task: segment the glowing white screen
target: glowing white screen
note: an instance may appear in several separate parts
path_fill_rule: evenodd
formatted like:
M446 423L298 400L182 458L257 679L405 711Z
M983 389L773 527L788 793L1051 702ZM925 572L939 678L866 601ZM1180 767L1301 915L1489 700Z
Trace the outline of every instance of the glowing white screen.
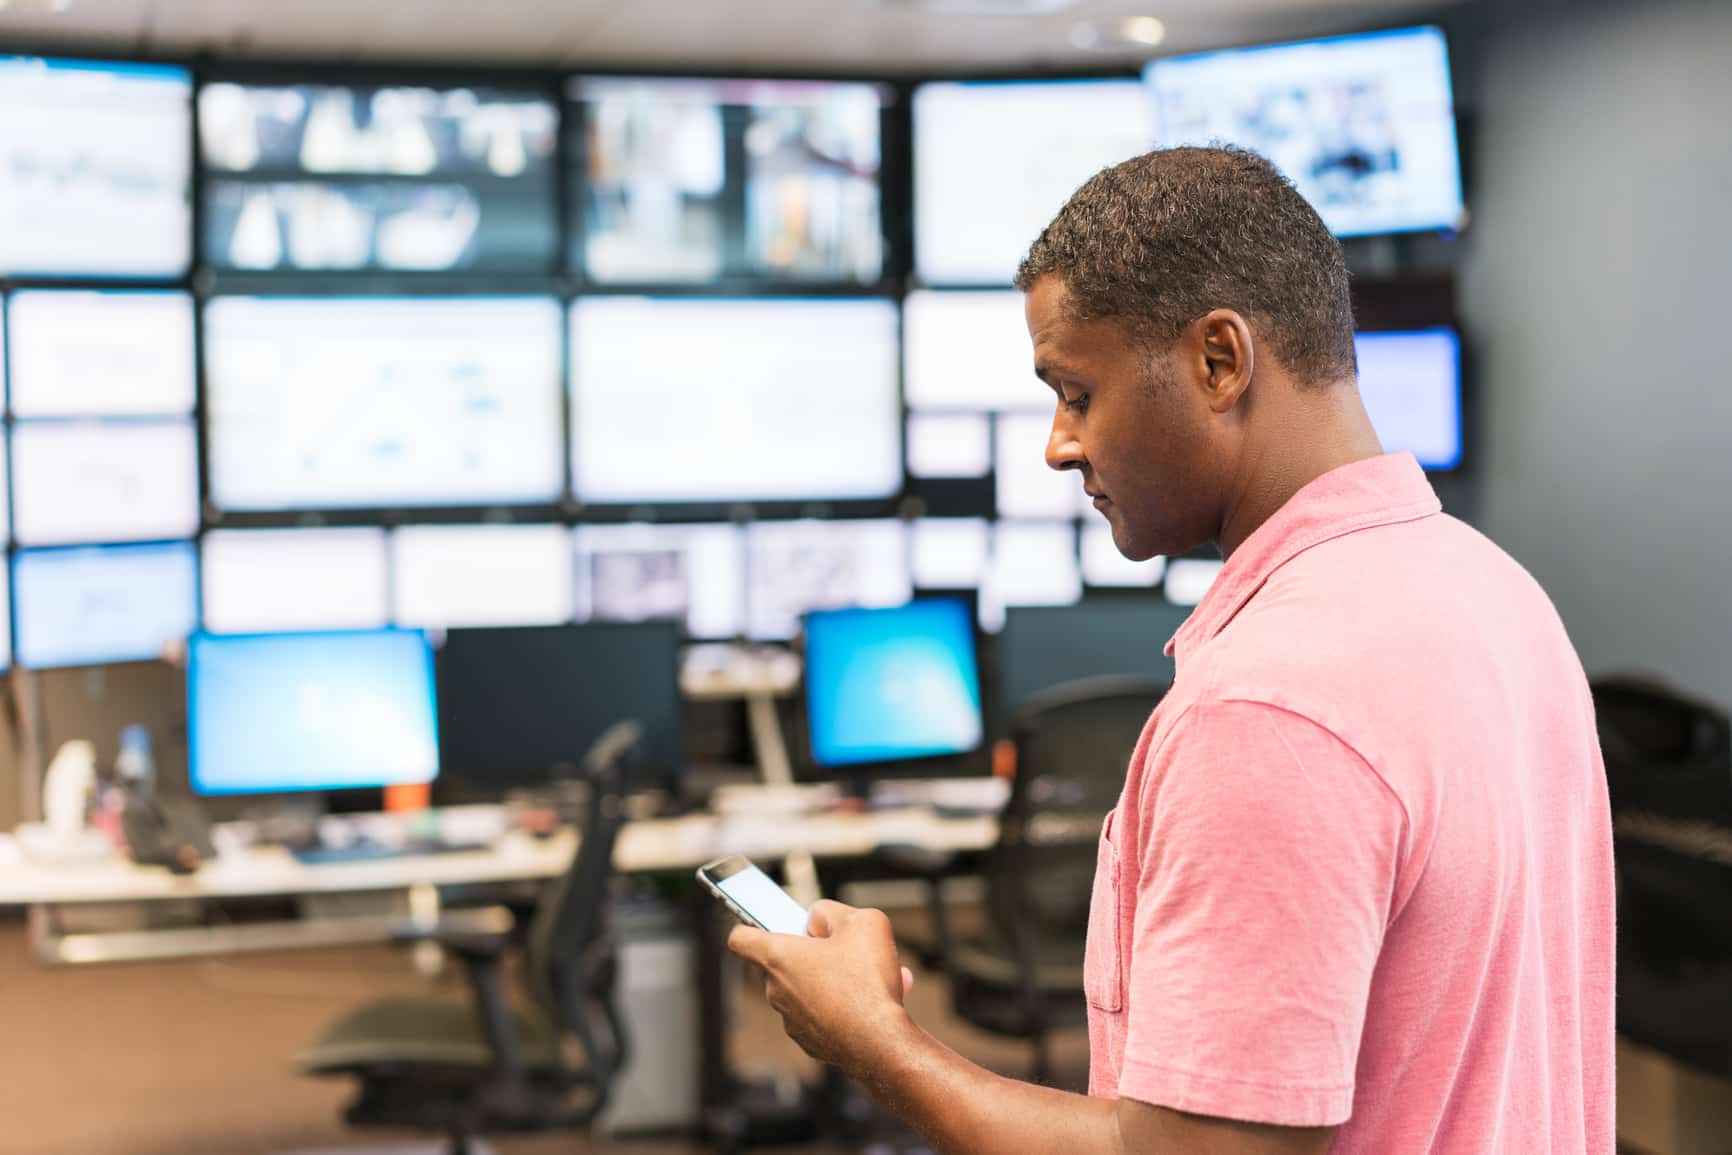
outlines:
M757 522L747 527L748 567L748 636L762 640L786 639L798 633L800 616L812 610L854 607L885 607L901 605L913 595L904 524L891 520Z
M980 592L980 615L982 628L995 633L1002 628L1005 607L1021 605L1069 605L1081 600L1082 580L1078 564L1076 531L1073 522L1005 521L994 525L989 567Z
M1085 522L1082 528L1080 553L1084 581L1090 586L1146 588L1159 584L1165 569L1165 558L1158 556L1142 562L1134 562L1126 558L1118 549L1113 539L1110 525L1102 517Z
M1092 501L1084 493L1081 472L1073 470L1057 471L1047 465L1045 456L1053 425L1050 415L1007 414L997 418L994 465L997 512L1005 517L1070 517L1093 514Z
M193 412L195 397L195 361L191 296L179 293L30 291L13 294L7 306L11 321L10 364L10 409L18 417L181 415Z
M917 291L909 295L904 306L904 358L906 395L910 406L946 409L1018 410L1051 411L1054 394L1034 375L1032 350L1020 292L1007 291Z
M250 633L379 628L389 623L386 537L383 529L345 528L341 529L217 530L206 533L202 541L202 591L204 628L217 633Z
M191 542L173 544L23 551L14 557L14 582L17 662L25 667L44 668L149 660L161 656L167 647L182 642L193 630L196 617L196 559Z
M21 545L40 545L128 541L190 537L199 526L196 436L191 420L99 423L75 422L22 422L13 427L14 533Z
M691 637L705 639L731 638L742 633L745 597L745 554L743 530L734 525L583 525L576 530L578 619L637 621L661 619L683 620Z
M424 628L563 624L574 617L572 548L569 531L558 525L516 526L420 526L397 529L391 538L393 618L396 624Z
M897 316L893 303L880 300L683 300L638 298L590 298L577 301L572 314L574 489L587 502L710 501L887 497L901 486L900 405L897 388Z
M923 478L983 478L991 471L991 418L985 413L941 414L915 412L908 414L906 448L909 474Z
M934 83L921 86L913 97L915 180L916 271L927 284L1008 285L1023 254L1078 186L1103 168L1147 151L1153 142L1147 98L1134 80L1016 83Z
M130 277L175 276L190 263L190 78L184 69L164 66L0 57L0 222L0 273L88 275Z
M1443 33L1432 26L1290 44L1160 59L1149 64L1146 74L1156 106L1158 136L1165 147L1226 141L1256 150L1281 168L1336 234L1351 235L1457 227L1463 211L1449 67Z
M990 552L989 523L983 518L925 518L912 521L910 531L911 567L915 586L925 589L965 589L979 586L987 569Z
M1223 562L1209 559L1180 558L1171 560L1167 565L1163 581L1163 591L1168 601L1181 605L1196 605L1203 599L1223 568Z
M229 510L458 505L554 501L563 493L559 306L541 298L309 299L221 298L206 307L206 343L212 499Z
M1460 464L1462 453L1462 423L1458 339L1451 329L1437 329L1408 332L1372 332L1355 334L1359 393L1386 452L1410 451L1426 469L1450 469Z

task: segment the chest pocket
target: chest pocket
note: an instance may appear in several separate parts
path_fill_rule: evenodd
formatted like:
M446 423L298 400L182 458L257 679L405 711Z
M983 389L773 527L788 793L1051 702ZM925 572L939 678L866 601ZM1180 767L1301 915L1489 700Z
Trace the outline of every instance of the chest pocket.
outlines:
M1115 811L1107 815L1100 838L1091 896L1084 971L1084 990L1089 1007L1097 1011L1114 1014L1123 1010L1123 969L1119 939L1120 860L1114 840Z

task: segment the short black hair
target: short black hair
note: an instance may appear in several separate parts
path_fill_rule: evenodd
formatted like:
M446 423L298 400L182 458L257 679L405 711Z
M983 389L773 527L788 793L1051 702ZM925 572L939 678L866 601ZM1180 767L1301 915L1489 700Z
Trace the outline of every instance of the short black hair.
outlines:
M1354 377L1354 329L1347 271L1340 246L1316 212L1272 163L1254 152L1234 147L1183 147L1153 151L1101 171L1080 187L1036 240L1021 264L1014 283L1024 292L1049 273L1062 277L1077 315L1084 320L1113 319L1126 323L1136 336L1167 347L1191 321L1214 308L1230 308L1242 313L1299 385L1320 385Z

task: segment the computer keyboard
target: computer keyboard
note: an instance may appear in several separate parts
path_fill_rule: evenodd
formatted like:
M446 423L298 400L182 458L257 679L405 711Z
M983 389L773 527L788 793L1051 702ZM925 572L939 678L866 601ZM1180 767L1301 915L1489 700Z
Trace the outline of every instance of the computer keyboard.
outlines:
M460 843L427 841L411 843L400 846L388 846L371 842L360 842L343 847L317 846L292 849L291 853L299 862L309 865L323 865L385 860L432 854L464 852L487 849L487 845L482 843Z

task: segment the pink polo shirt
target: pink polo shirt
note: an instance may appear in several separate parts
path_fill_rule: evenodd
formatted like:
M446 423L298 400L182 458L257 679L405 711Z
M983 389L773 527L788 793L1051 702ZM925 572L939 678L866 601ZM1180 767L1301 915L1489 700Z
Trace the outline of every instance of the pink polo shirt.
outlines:
M1373 1155L1609 1155L1614 1149L1614 890L1607 790L1583 671L1553 607L1529 574L1477 532L1447 516L1409 454L1355 462L1311 482L1242 545L1171 645L1178 677L1145 730L1101 843L1085 967L1092 1051L1091 1091L1206 1115L1287 1125L1341 1125L1333 1152Z

